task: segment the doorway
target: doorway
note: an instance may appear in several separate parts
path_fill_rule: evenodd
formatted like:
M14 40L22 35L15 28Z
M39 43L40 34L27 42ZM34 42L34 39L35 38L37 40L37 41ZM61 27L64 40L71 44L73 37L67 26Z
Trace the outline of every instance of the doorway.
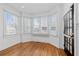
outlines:
M74 56L74 3L70 8L70 9L64 16L64 50L68 56Z

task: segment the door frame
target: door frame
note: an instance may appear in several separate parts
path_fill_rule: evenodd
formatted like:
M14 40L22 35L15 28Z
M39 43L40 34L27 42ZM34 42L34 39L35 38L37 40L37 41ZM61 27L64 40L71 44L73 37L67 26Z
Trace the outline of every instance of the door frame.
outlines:
M73 15L71 16L75 17L73 19L74 25L73 23L74 28L73 26L74 32L74 52L73 56L76 55L77 55L77 47L76 49L77 45L76 41L77 43L76 36L76 24L77 12L76 13L77 9L77 4L75 3L71 5L70 8L73 6L74 6L73 9L74 7L73 11ZM68 55L68 52L67 53ZM69 53L69 55L70 55L70 54Z

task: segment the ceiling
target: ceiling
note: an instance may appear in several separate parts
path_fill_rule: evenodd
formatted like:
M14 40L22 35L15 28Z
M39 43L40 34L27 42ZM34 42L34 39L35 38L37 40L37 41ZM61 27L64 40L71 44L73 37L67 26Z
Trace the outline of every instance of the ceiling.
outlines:
M8 3L6 4L13 7L21 12L29 14L37 14L46 13L51 11L55 11L61 4L62 3Z

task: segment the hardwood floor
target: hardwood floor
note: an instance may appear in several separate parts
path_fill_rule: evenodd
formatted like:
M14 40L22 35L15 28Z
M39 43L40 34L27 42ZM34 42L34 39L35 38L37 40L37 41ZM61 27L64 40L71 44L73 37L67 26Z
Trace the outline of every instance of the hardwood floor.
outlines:
M28 42L24 43L16 44L16 45L6 49L0 52L0 55L3 56L66 56L66 55L63 49L59 49L52 45L48 43L38 42Z

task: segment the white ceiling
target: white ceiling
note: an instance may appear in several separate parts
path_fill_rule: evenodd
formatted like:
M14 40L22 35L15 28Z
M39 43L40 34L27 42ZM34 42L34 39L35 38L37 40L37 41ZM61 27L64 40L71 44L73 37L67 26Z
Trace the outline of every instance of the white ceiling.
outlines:
M8 3L7 5L11 6L20 11L21 12L29 14L39 14L48 12L56 10L61 4L62 3ZM23 6L24 6L24 8L20 8Z

